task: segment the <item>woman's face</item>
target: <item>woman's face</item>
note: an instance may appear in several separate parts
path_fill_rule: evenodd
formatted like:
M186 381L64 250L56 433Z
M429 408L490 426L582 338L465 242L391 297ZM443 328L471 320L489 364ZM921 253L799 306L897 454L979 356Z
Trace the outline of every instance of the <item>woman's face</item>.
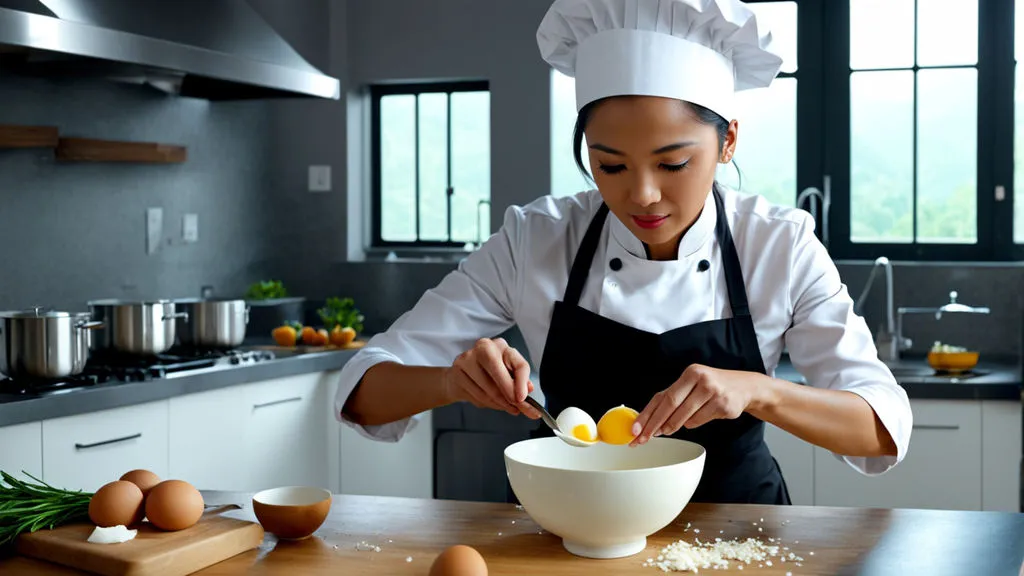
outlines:
M634 235L648 246L652 258L662 260L675 259L680 238L697 219L714 182L717 164L731 160L737 136L737 123L732 121L723 149L719 145L718 133L714 125L702 123L689 105L674 99L644 96L611 98L597 104L592 111L585 132L595 181L606 204Z

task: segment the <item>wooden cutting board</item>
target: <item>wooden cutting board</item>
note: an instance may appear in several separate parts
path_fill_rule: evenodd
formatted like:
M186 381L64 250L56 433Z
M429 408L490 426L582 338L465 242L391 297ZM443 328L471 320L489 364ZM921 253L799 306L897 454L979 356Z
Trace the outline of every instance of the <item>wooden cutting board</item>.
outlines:
M92 524L72 524L52 530L42 530L19 537L15 548L20 554L64 565L72 568L106 576L182 576L193 573L259 546L264 537L264 530L260 524L219 515L222 509L208 512L191 528L174 532L162 532L145 523L139 529L135 539L124 543L106 545L90 543L86 540L95 528Z

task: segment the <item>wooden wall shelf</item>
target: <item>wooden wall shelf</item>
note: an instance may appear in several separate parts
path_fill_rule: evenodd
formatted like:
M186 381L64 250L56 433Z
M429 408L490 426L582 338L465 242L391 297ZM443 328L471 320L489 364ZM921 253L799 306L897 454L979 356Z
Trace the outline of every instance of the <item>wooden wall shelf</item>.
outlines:
M0 148L9 149L40 148L55 148L58 144L59 136L58 127L38 126L0 125Z
M112 141L78 138L67 138L61 137L56 148L56 158L61 161L96 162L164 163L184 163L187 158L187 149L182 146L143 142Z

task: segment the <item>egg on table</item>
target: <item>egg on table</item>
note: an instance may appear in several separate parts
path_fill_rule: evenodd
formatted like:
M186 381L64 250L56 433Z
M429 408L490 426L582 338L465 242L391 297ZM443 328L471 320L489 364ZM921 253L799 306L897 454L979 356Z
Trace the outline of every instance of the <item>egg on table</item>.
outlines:
M473 548L465 545L455 545L448 548L436 557L430 568L429 576L488 576L488 569L485 561L480 553Z
M556 417L556 422L561 432L585 442L593 442L598 440L598 429L597 425L591 416L579 408L573 407L567 407Z

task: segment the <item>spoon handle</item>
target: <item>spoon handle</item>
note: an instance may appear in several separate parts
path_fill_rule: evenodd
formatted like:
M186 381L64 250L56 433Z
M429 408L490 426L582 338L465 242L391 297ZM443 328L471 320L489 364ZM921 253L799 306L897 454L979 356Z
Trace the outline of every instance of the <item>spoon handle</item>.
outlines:
M557 422L538 401L527 394L525 401L540 412L543 421L554 431L560 431Z

